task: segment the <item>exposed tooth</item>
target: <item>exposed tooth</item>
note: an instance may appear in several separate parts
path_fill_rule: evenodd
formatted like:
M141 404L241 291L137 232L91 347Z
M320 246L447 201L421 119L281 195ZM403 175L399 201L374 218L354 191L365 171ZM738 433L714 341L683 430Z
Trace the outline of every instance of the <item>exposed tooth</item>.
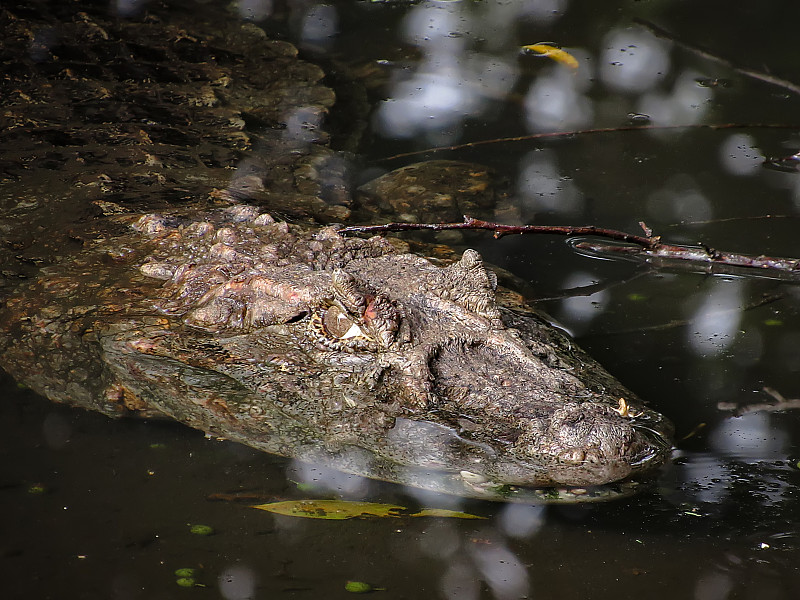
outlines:
M487 482L488 480L485 476L464 470L461 470L459 474L466 482L474 485L481 484Z

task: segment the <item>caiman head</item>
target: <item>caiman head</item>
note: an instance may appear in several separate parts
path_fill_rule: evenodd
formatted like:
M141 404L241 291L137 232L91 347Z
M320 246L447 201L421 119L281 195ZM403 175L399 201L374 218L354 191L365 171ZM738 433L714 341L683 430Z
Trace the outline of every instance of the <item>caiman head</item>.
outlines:
M560 331L534 312L510 301L476 251L466 250L459 261L442 267L422 257L400 252L384 238L344 239L333 228L311 231L276 222L251 207L238 206L196 223L149 215L136 222L135 229L153 238L140 272L164 280L157 308L182 324L171 329L185 341L166 344L157 352L229 375L276 406L327 453L347 453L349 448L395 466L376 475L391 479L404 468L456 474L471 485L584 486L609 483L639 475L659 466L669 454L671 426L663 416L649 409ZM191 357L186 339L214 339L216 358ZM279 453L306 457L286 438ZM257 435L256 424L239 427L241 440ZM288 436L272 427L270 435ZM369 464L360 473L371 475Z

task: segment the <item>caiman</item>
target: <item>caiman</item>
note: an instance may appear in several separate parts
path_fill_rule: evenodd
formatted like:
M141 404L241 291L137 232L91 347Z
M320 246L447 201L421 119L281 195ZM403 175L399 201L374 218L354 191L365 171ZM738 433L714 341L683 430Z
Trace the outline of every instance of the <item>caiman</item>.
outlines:
M71 135L109 144L103 156L112 177L96 167L78 182L85 186L99 178L111 200L94 200L99 212L85 217L81 248L30 272L26 283L8 287L0 315L0 367L49 399L96 410L111 416L169 417L205 432L270 452L360 475L465 496L526 501L546 497L589 497L586 487L617 483L619 489L657 469L669 456L671 424L625 388L559 330L497 284L497 278L473 249L446 265L409 253L403 242L382 238L343 237L336 228L288 224L252 203L267 193L264 183L281 162L273 158L246 172L250 188L213 189L213 178L182 175L180 205L135 214L118 193L137 175L158 190L171 190L171 182L155 177L176 141L154 142L147 130L162 131L161 123L97 123L87 130L56 131L57 119L50 118L45 127L18 109L36 90L25 91L19 78L18 98L6 112L17 132L37 134L48 143L59 142L64 163L81 154L70 149ZM210 94L228 100L223 110L209 97L207 108L237 123L232 82L223 78L216 54L236 65L235 53L205 52L201 71L222 77ZM74 35L91 37L94 53L132 25L116 25L82 13L71 21ZM117 78L92 99L94 109L117 102L132 88L141 91L145 84ZM315 133L303 145L295 134L281 139L296 149L290 160L305 160L328 152ZM139 163L115 162L112 141L138 137ZM148 28L169 28L171 43L197 42L199 35L149 17ZM20 201L31 193L31 161L9 161L21 166L17 179L29 187L9 187ZM46 83L64 70L41 74L40 64L53 66L43 57L22 64ZM311 103L307 92L298 103L310 114L323 113L327 100ZM20 31L37 31L17 16L5 11L2 18ZM321 203L319 177L315 189L293 195ZM195 132L202 107L183 126ZM177 88L150 82L159 96ZM50 182L46 199L63 202ZM32 245L10 246L22 258ZM242 151L255 149L246 135ZM193 162L192 170L214 169ZM238 202L245 189L249 203ZM8 210L4 223L15 223Z

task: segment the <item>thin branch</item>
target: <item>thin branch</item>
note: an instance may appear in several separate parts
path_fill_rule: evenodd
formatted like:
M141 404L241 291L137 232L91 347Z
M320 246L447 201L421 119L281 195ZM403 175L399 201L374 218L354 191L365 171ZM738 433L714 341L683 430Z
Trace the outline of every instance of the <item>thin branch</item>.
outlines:
M704 220L687 220L675 223L665 225L666 228L673 228L689 226L708 225L715 225L724 223L744 221L770 220L777 219L800 219L800 216L795 215L777 214L767 214L765 215L752 215L736 217L719 218Z
M776 403L758 403L743 405L727 402L721 402L717 404L718 410L731 411L734 416L741 416L748 413L759 412L775 412L800 408L800 399L786 399L778 391L768 387L764 387L763 391L775 399Z
M782 88L795 94L800 94L800 85L768 74L763 72L742 67L736 65L729 60L713 54L695 45L677 39L674 35L651 22L637 17L634 22L646 28L658 37L669 40L678 46L690 52L707 60L721 64L745 76Z
M397 222L382 225L360 226L349 226L337 230L342 234L359 233L374 234L397 231L426 230L434 231L451 230L491 230L496 239L511 234L547 234L564 235L569 237L594 235L620 241L633 243L647 248L651 248L658 244L658 238L638 236L615 230L600 228L593 226L549 226L527 225L517 226L486 221L465 215L463 223L401 223Z
M719 124L658 125L626 125L614 127L594 128L577 130L550 132L543 132L519 136L496 138L446 146L436 147L396 154L378 160L378 162L386 162L444 151L453 151L474 148L486 145L509 143L546 139L558 139L589 135L641 131L663 131L689 129L707 129L714 130L737 129L781 129L796 130L800 129L800 125L773 123L723 123Z
M679 261L711 267L719 266L774 271L794 277L800 275L800 259L750 255L721 251L703 244L697 246L668 244L661 242L660 236L654 236L645 223L640 223L647 236L635 235L620 231L592 226L526 225L518 226L485 221L465 215L463 223L391 223L383 225L345 227L338 230L340 234L375 234L398 231L491 230L496 239L512 234L545 234L566 236L570 238L592 236L621 243L616 243L600 240L582 240L572 245L582 252L664 261Z

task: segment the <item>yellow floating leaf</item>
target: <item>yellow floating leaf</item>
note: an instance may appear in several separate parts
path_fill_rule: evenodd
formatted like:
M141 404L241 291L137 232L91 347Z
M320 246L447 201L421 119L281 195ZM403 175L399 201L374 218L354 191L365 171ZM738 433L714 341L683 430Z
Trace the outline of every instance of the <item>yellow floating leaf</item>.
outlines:
M394 505L377 503L345 501L335 500L294 500L270 503L252 506L254 508L288 516L338 520L362 517L398 517L407 509L403 507Z
M526 45L521 49L536 53L536 56L547 57L571 69L576 70L579 66L578 60L569 53L553 45L544 43L536 43L538 44Z
M450 518L473 519L485 519L485 517L447 509L425 509L408 516L419 517L441 517Z
M294 500L255 505L253 508L287 516L335 520L341 520L355 518L363 518L386 517L396 518L404 516L415 517L443 517L473 519L484 518L465 513L443 509L425 509L416 513L409 513L407 508L396 505L377 503L337 500Z

